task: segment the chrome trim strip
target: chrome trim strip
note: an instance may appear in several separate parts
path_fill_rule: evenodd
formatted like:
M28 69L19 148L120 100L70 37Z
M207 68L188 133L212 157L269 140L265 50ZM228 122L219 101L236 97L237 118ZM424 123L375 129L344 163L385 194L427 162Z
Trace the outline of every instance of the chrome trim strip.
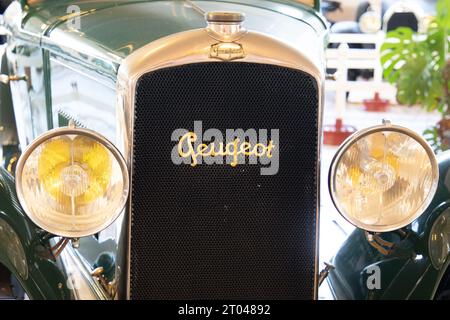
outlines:
M314 299L318 301L319 279L319 275L320 269L319 262L320 264L319 253L320 227L320 219L321 179L322 152L323 130L323 114L325 94L325 85L324 74L322 74L322 81L317 83L319 92L318 93L319 95L318 99L319 103L318 108L318 135L317 158L316 176L317 192L316 227L316 254L315 273L316 277L315 282L315 286Z
M332 299L329 300L337 300L337 296L334 288L332 285L332 283L329 277L327 277L326 281L329 289L332 296Z
M117 85L118 101L116 113L118 117L118 146L126 157L130 175L130 185L132 185L133 168L132 163L135 94L137 82L142 75L160 69L193 63L210 62L219 62L209 57L211 46L219 42L208 35L207 29L197 29L171 35L153 42L137 50L125 59L119 69ZM318 275L319 243L318 239L320 200L320 173L322 134L323 95L324 77L323 65L317 65L298 50L291 46L272 37L257 32L249 31L235 42L243 46L246 54L245 58L235 60L231 63L245 62L276 65L303 71L313 76L317 83L319 94L317 162L316 243L316 253L314 297L317 300L318 292ZM130 192L128 208L128 227L126 297L130 300L131 226L131 215L132 193Z
M69 244L63 251L60 256L60 260L67 277L67 281L64 285L73 292L74 298L78 300L94 300L98 299L103 300L110 300L110 298L101 286L91 275L89 266L87 263L71 245ZM69 287L69 281L72 288Z
M345 220L357 227L364 230L374 232L387 232L399 229L409 224L421 216L432 200L438 187L439 177L439 169L436 157L432 149L426 141L417 133L407 128L401 126L390 124L390 121L383 124L370 127L356 132L344 141L334 156L331 163L328 178L328 186L332 201L337 210ZM410 137L419 143L426 151L430 159L432 168L433 182L430 192L422 205L412 217L406 220L410 221L407 223L402 222L388 227L376 227L367 225L350 218L343 214L344 211L336 199L334 189L334 180L336 168L339 161L344 154L355 142L368 135L380 131L390 131L404 134Z
M52 63L56 63L78 74L100 83L101 84L111 89L115 90L116 88L115 81L112 81L110 78L97 73L94 73L92 69L86 69L85 67L75 63L71 60L67 59L63 56L59 54L49 51L49 56L50 68L52 67Z

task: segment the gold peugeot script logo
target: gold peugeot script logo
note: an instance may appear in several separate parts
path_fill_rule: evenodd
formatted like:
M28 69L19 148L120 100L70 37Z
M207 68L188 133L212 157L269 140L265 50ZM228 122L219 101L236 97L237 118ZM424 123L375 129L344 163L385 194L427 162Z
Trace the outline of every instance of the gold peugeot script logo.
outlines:
M218 43L211 46L210 53L210 58L214 58L219 59L225 61L232 61L230 60L240 59L245 57L245 53L243 48L242 45L237 43L230 42L228 43Z
M268 158L272 158L273 154L274 145L272 140L269 141L268 145L258 143L253 146L248 142L242 142L237 138L231 142L226 144L222 142L218 143L217 145L213 142L209 144L199 144L195 149L194 144L197 140L197 135L193 132L189 132L180 138L178 145L178 153L183 158L191 158L191 166L196 166L198 163L198 158L221 156L231 156L232 160L229 164L234 168L238 163L238 155L261 157L265 156ZM184 151L184 145L187 145L187 151Z
M216 128L210 128L203 131L203 124L200 120L194 122L193 130L182 128L175 129L172 133L171 137L171 141L175 142L171 151L171 156L172 162L176 165L188 165L195 167L202 165L228 165L234 168L242 166L238 172L247 172L248 166L253 165L260 166L260 175L273 175L277 174L279 170L280 142L279 129L250 128L246 129L241 128L220 130Z

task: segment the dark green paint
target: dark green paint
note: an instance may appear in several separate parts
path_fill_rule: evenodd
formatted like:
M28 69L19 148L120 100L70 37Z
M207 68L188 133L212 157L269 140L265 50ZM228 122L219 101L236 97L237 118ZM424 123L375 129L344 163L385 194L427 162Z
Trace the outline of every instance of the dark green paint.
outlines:
M49 130L54 128L53 119L52 101L51 92L51 83L50 62L50 58L49 53L47 50L43 50L43 55L42 53L43 61L43 70L44 78L45 92L46 112L47 122L47 126Z
M0 83L0 99L1 103L0 114L0 126L2 129L0 132L0 147L7 146L12 146L14 147L18 145L18 138L13 105L10 87L6 84ZM0 74L8 74L8 63L6 55L2 55L0 63Z
M17 199L13 177L4 169L0 167L0 219L12 229L17 236L25 256L27 268L27 276L24 276L8 254L8 249L11 243L0 242L0 263L6 267L15 275L31 299L71 299L71 292L66 287L66 276L59 268L53 259L48 247L48 241L43 240L47 234L32 223L23 211ZM62 284L62 288L57 287L60 282Z
M314 4L314 8L317 12L321 12L321 0L315 0Z

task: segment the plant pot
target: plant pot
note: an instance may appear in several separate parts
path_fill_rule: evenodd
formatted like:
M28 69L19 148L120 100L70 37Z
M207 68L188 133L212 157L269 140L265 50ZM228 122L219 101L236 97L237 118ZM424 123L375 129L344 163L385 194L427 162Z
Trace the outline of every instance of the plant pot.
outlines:
M344 142L347 138L357 131L356 127L345 125L343 124L342 119L336 119L336 123L333 125L324 125L324 145L338 146Z
M389 100L384 99L380 99L379 93L377 92L376 92L373 99L367 99L363 100L363 103L365 107L365 110L371 112L386 112L388 108L389 104Z

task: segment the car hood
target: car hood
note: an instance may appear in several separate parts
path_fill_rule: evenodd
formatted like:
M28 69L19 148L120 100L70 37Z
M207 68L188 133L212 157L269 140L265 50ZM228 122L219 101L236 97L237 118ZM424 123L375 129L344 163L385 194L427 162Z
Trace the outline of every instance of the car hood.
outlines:
M117 1L107 0L85 1L49 0L47 1L36 1L32 4L24 6L26 13L22 23L22 28L27 31L55 41L59 43L86 44L96 48L107 56L113 56L117 59L122 59L141 47L159 38L183 31L205 27L206 23L202 12L193 8L188 1L159 1L127 0ZM293 3L294 7L279 2L259 0L230 0L226 1L193 1L205 11L237 11L245 13L247 17L246 26L250 29L270 34L276 37L284 37L286 41L291 41L294 34L298 36L303 34L303 41L308 43L308 36L312 40L325 30L325 25L321 17L312 9ZM76 28L71 22L78 18ZM302 38L298 37L298 43L302 42Z

